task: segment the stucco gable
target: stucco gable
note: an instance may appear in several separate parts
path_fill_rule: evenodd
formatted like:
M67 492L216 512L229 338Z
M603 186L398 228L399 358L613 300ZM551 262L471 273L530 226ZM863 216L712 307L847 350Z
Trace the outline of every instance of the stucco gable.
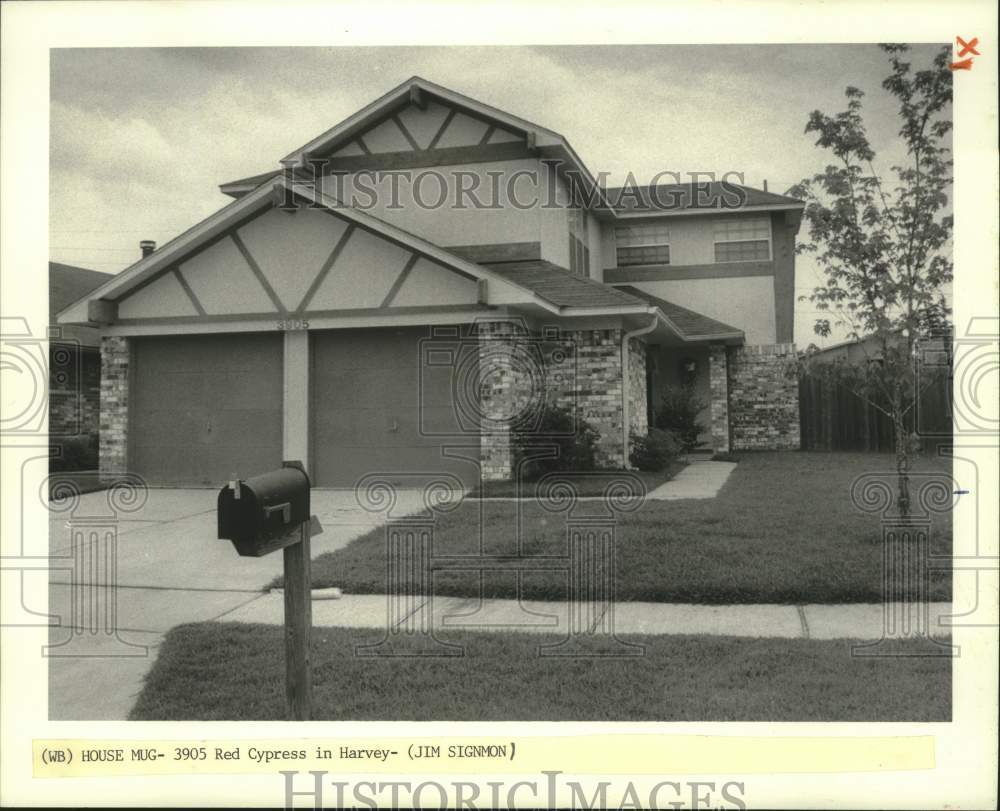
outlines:
M129 324L176 319L211 322L220 318L272 319L277 316L320 314L327 319L359 309L389 314L396 308L422 308L428 311L447 306L526 305L555 312L559 308L531 290L366 213L344 207L309 186L292 185L278 177L185 232L60 313L60 324ZM281 210L287 193L298 202L294 211Z

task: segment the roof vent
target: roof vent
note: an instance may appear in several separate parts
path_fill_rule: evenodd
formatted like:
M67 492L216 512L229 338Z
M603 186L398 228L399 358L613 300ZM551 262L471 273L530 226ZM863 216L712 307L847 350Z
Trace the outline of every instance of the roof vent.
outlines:
M147 257L155 251L156 247L156 242L152 240L143 240L139 243L143 258Z
M764 179L763 182L763 191L767 192L768 190L768 183L766 179Z

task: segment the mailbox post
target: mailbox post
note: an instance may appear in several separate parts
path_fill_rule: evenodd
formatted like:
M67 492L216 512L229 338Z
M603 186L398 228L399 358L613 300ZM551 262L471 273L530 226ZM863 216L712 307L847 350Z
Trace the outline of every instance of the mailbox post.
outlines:
M310 480L301 462L285 461L282 468L245 480L235 480L220 490L217 503L218 538L230 540L240 556L259 557L282 548L284 569L284 602L286 669L286 696L290 720L311 720L312 690L310 654L311 610L311 561L310 538L322 532L318 519L310 513Z

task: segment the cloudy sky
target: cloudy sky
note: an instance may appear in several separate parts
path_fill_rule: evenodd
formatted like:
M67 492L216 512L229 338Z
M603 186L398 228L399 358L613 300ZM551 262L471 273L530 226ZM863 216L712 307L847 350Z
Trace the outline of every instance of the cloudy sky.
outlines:
M53 49L51 53L50 259L108 272L118 272L137 258L140 238L163 243L230 201L218 191L219 183L276 168L278 159L415 73L564 134L593 173L608 171L610 185L622 182L630 170L641 183L661 171L744 172L746 184L780 192L823 167L827 158L802 131L811 109L832 113L843 109L843 87L854 84L866 93L866 118L881 174L902 157L894 102L880 87L889 66L876 45L719 46L632 46L344 48ZM802 346L814 340L812 305L798 303L795 340ZM806 293L819 278L811 260L799 257L796 292ZM927 64L937 46L917 46L912 54L915 65Z

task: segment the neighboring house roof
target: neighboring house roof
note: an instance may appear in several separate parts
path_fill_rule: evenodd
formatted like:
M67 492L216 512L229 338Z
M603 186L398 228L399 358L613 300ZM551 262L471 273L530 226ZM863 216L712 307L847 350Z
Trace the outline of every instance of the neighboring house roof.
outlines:
M747 209L759 209L774 210L804 208L804 202L795 198L742 185L719 181L698 183L672 184L658 184L654 186L633 186L613 187L606 189L606 196L610 204L620 213L660 213L665 214L710 212L715 213L735 212Z
M112 278L109 274L56 262L49 262L49 324L57 324L57 314L65 308ZM78 341L85 345L99 346L100 336L96 329L85 327L76 327L64 326L59 337Z
M635 296L591 279L574 274L569 270L544 260L532 260L501 263L485 263L485 265L513 283L530 289L547 300L559 306L584 308L589 307L646 307L648 302Z
M650 294L633 286L623 285L617 289L651 304L660 310L669 321L686 340L706 340L711 339L744 341L744 332L734 327Z

